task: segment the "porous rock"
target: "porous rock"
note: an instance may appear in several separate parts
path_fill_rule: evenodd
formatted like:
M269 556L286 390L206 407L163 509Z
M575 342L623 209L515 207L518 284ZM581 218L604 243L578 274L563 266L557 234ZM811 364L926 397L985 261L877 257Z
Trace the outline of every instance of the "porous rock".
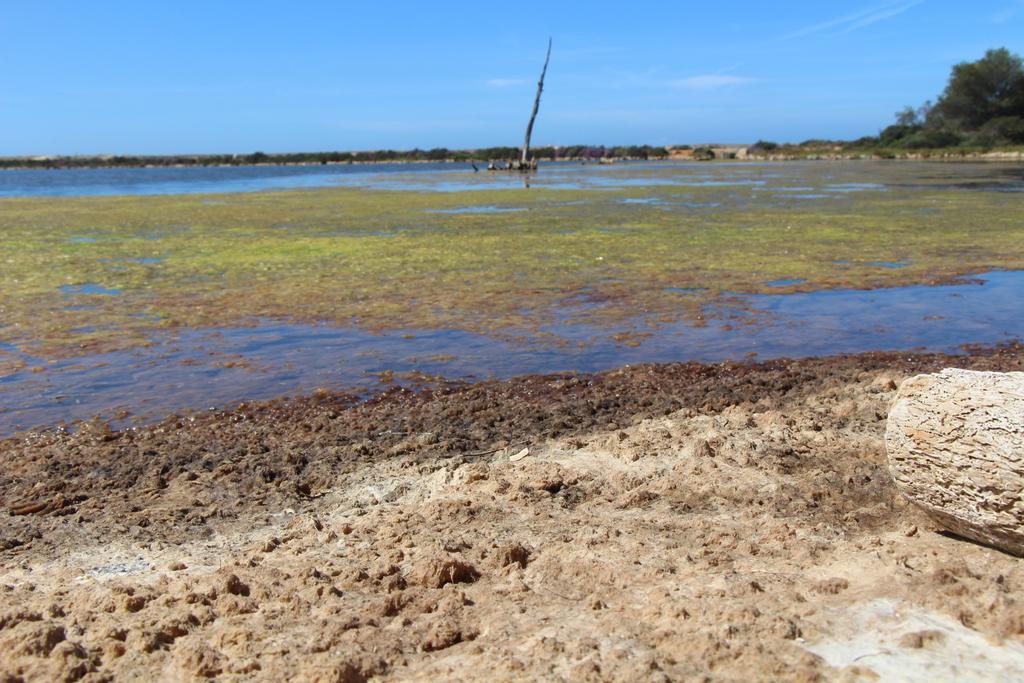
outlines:
M900 492L950 532L1024 557L1024 372L1003 373L948 369L907 379L900 387L888 414L886 442L890 470Z

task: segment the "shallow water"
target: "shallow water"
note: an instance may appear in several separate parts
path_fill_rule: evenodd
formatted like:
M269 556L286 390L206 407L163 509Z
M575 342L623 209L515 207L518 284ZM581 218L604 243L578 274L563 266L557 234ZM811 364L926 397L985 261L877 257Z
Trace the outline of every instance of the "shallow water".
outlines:
M118 289L105 287L94 283L85 283L74 285L64 285L57 288L63 293L70 296L82 295L103 296L117 296L122 294L122 291Z
M1024 175L1019 164L896 162L865 161L845 162L716 162L660 161L656 162L624 162L608 165L556 162L543 163L541 172L528 177L508 172L474 172L468 163L403 163L156 168L40 169L0 169L0 197L225 193L344 186L366 187L374 189L455 192L470 190L519 189L525 186L556 189L590 189L665 186L700 189L723 188L749 192L764 199L843 200L862 193L906 187L1014 192L1024 191ZM220 205L223 200L205 200Z
M327 387L368 392L378 386L376 373L413 371L469 379L558 371L592 371L651 361L712 361L915 348L952 351L962 344L989 344L1024 337L1024 279L1020 272L987 273L984 284L870 290L791 291L892 282L893 276L911 274L900 282L920 281L950 273L945 257L929 261L933 252L974 253L972 264L952 271L1019 267L1019 259L992 260L1013 246L990 252L995 239L984 231L999 218L1004 231L1020 229L1016 208L1024 180L1019 164L848 162L749 163L638 162L608 165L548 164L528 179L509 173L473 173L467 164L427 164L38 171L0 171L0 196L233 192L345 185L357 188L313 194L170 198L165 224L127 213L143 226L129 231L91 217L66 219L61 201L39 201L65 229L55 237L65 269L47 281L53 304L45 314L68 323L60 335L87 335L86 342L101 344L118 326L151 336L147 347L71 359L30 357L11 341L30 349L33 320L0 319L0 433L127 410L141 418ZM277 253L259 246L283 233L335 257L326 246L332 238L395 238L404 257L445 259L407 239L455 246L460 235L496 234L555 245L575 259L549 268L545 248L521 269L488 278L526 277L553 296L530 294L530 310L502 308L501 290L467 321L438 323L460 328L483 318L488 336L457 329L414 329L375 334L359 328L288 324L262 317L251 327L189 328L176 317L177 332L151 331L155 310L145 298L149 286L178 273L189 247L167 237L189 228L195 206L224 206L198 212L212 236L240 221L218 258L249 249L271 261ZM709 280L699 258L688 262L690 245L716 253L701 241L708 231L734 242L763 239L767 227L790 229L803 240L824 240L807 258L773 256L766 264L725 261L723 270L755 279ZM702 308L707 323L657 323L640 315L623 325L616 322L647 305L634 289L616 303L601 298L632 274L625 263L616 266L614 246L627 249L642 266L644 237L661 236L650 242L698 274L652 279L652 291L668 296L657 317L693 319ZM319 280L288 277L321 262L283 259L279 282L322 300L343 302L347 290L318 289ZM988 242L935 242L933 251L906 243L941 220ZM414 200L415 211L379 220L377 199L358 188L401 190L394 201ZM336 221L332 212L348 211L354 196L370 207L361 224ZM578 279L547 281L544 271L585 267ZM422 297L443 313L461 302L435 292ZM582 193L522 193L525 180L537 189L582 188ZM245 321L265 310L240 306L232 319ZM767 295L716 295L721 288L745 288ZM294 205L316 199L321 212L301 213ZM847 236L870 228L865 249ZM556 322L540 329L503 329L545 320ZM17 221L10 221L12 239L28 240ZM955 203L986 210L948 214ZM435 319L423 315L406 325L429 327ZM445 193L467 190L461 195L412 196L409 191ZM366 253L382 263L392 256L386 249ZM348 271L323 267L327 280ZM25 268L20 278L29 282L37 271ZM227 287L241 298L261 295ZM334 320L365 319L360 311ZM214 315L192 325L228 320ZM384 302L403 305L419 295ZM466 269L476 260L452 260ZM822 272L806 266L829 264Z
M655 325L640 317L632 325L610 330L572 322L574 307L586 305L581 297L568 301L558 324L543 328L553 341L512 341L517 331L509 330L502 338L454 330L407 330L378 335L361 329L259 321L252 327L191 330L153 335L151 347L49 362L22 354L13 344L0 344L0 363L6 359L23 361L26 367L0 376L0 436L24 428L129 411L134 418L151 419L170 413L312 391L316 387L369 392L380 386L378 372L419 373L469 379L501 378L530 373L606 370L628 364L690 360L709 362L752 357L762 359L883 350L923 349L956 353L962 344L992 344L1024 338L1024 271L982 273L978 282L933 287L919 286L873 290L842 290L730 297L702 327L689 322ZM649 334L637 348L614 340L614 333Z
M320 165L280 165L212 167L96 168L74 169L0 169L0 197L41 196L138 195L250 192L255 191L323 187L333 186L347 178L394 173L408 173L413 166L417 172L435 173L451 169L449 164L432 163L428 164Z
M428 213L451 214L455 215L462 214L477 214L512 213L527 211L525 207L501 207L490 205L480 205L478 206L470 206L451 209L431 209L427 210Z

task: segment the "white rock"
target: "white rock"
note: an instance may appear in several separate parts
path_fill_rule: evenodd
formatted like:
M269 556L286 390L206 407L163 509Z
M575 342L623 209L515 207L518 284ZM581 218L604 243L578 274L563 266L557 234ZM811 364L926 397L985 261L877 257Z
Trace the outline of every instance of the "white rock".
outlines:
M936 374L921 375L908 379L900 386L890 410L886 430L886 442L890 470L901 493L951 532L1024 556L1024 372L1000 373L948 369Z

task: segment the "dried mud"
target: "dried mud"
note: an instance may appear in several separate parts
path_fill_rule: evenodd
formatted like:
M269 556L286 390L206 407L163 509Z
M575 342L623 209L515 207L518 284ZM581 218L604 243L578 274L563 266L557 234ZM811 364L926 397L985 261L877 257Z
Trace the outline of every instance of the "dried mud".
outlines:
M118 433L97 422L75 433L34 433L0 443L0 680L178 680L555 679L590 680L861 680L955 650L949 640L977 632L992 662L985 673L1021 672L997 658L1021 646L1024 610L1016 596L1024 582L1018 559L944 534L898 497L886 467L882 433L889 400L904 376L951 366L1003 370L1024 369L1024 346L1009 346L960 356L880 354L749 364L636 366L598 375L560 375L421 390L398 389L367 402L330 394L169 420ZM897 627L878 630L882 649L843 659L829 652L848 639L850 625L878 606Z

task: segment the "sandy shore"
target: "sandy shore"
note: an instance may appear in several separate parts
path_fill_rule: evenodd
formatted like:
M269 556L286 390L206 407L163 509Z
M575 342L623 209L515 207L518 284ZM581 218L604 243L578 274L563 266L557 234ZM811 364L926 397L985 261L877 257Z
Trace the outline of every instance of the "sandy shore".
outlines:
M944 534L898 497L887 472L882 438L889 399L904 376L949 366L1005 370L1024 369L1024 346L962 356L874 354L758 364L638 366L600 375L533 377L416 393L400 389L367 403L326 393L299 401L259 404L118 433L96 424L76 434L43 434L0 442L0 681L41 680L360 680L381 679L761 680L1008 679L1024 675L1024 608L1016 597L1024 582L1018 559Z

